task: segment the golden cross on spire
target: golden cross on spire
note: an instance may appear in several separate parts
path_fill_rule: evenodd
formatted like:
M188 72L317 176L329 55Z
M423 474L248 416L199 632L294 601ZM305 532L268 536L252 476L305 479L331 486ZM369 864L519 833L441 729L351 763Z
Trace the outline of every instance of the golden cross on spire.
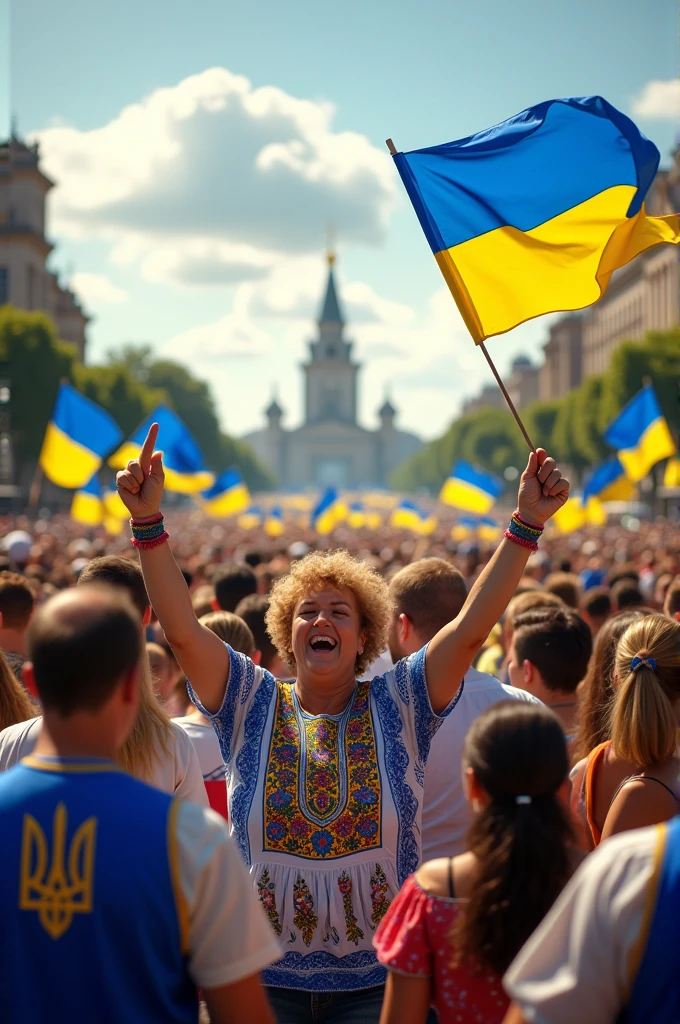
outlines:
M336 259L335 242L337 233L334 225L329 222L326 228L326 236L327 260L330 268L333 266Z

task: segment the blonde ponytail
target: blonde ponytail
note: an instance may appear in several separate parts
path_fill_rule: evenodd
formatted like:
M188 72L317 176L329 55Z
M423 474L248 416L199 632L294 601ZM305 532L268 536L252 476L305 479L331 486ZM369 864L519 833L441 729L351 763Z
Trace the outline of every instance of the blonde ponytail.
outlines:
M139 687L140 701L137 717L132 731L119 752L118 760L122 767L131 774L144 781L149 782L155 765L161 760L161 755L170 756L171 727L170 721L153 689L151 668L149 662L148 655L145 648L141 654Z
M620 682L612 710L612 741L616 755L643 768L669 759L674 755L676 747L677 717L677 705L680 700L680 623L659 614L654 614L632 624L623 635L619 643L616 659L616 674Z

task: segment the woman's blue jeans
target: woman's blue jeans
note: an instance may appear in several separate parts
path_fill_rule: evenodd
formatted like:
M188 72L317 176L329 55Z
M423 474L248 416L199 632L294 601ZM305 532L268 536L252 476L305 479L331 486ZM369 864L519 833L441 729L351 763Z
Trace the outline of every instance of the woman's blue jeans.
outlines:
M379 1024L384 992L384 984L363 990L347 992L308 992L268 986L266 990L278 1024Z

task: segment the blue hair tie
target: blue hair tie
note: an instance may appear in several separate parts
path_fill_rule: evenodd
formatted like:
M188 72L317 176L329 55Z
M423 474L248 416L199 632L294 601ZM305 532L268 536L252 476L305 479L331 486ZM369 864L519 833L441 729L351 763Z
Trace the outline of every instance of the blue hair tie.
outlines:
M642 664L654 672L655 672L657 668L656 660L650 656L641 657L636 655L631 661L631 669L634 673Z

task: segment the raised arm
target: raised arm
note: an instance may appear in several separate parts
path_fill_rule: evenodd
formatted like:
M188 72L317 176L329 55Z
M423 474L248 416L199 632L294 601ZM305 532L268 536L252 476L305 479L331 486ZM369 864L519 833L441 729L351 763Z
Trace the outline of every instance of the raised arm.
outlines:
M207 711L217 711L221 705L229 676L229 658L226 648L217 636L197 621L185 581L167 542L152 548L140 548L141 566L151 604L182 669ZM151 519L159 513L164 487L164 475L161 452L154 451L159 425L153 424L148 434L138 460L129 462L126 470L117 474L118 493L135 520Z
M446 707L456 692L473 659L512 598L526 565L531 550L504 538L475 583L458 617L442 629L429 644L426 657L426 676L431 705L435 712L440 712ZM569 495L569 483L563 479L552 458L548 457L542 448L531 454L527 467L521 478L518 502L519 514L526 521L541 527L564 503Z

